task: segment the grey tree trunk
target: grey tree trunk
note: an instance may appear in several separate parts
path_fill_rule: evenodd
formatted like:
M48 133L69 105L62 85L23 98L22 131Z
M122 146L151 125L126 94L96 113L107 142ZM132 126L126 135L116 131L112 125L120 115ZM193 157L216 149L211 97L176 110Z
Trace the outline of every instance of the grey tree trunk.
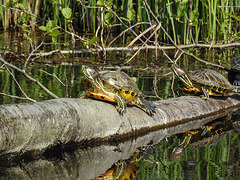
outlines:
M185 130L195 128L213 120L227 115L240 108L240 95L234 94L230 97L224 98L211 98L207 101L195 96L189 96L164 100L156 101L156 113L152 118L144 112L136 107L128 107L127 112L122 117L112 104L88 99L64 98L56 99L33 103L16 104L0 105L0 156L12 153L22 153L35 150L44 150L60 143L65 144L73 142L90 142L109 141L107 140L136 136L168 127L174 126L188 122ZM182 132L183 128L176 128L176 133Z

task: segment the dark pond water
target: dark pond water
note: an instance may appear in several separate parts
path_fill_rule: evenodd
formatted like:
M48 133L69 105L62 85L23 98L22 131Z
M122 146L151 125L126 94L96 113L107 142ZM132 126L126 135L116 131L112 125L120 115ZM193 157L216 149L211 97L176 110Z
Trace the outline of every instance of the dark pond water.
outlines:
M238 115L229 116L206 125L203 127L196 127L197 130L190 130L177 135L173 132L180 127L175 127L170 130L172 133L166 134L166 130L157 131L138 138L112 144L104 144L94 147L71 147L61 148L57 147L39 156L29 154L13 162L9 161L0 164L0 179L105 179L134 179L236 179L240 178L240 145ZM83 74L81 71L81 65L86 64L99 70L116 70L123 62L131 57L129 52L113 52L108 54L104 59L101 54L86 54L65 55L65 58L58 55L42 58L30 59L27 66L27 72L59 97L78 97L82 90L81 81ZM174 97L171 88L172 82L171 65L161 51L156 58L155 52L147 51L142 51L137 57L128 64L122 65L124 71L136 81L140 89L148 100L156 100ZM32 50L29 41L22 39L16 34L3 34L1 44L3 54L5 50L13 53L6 53L3 57L13 64L19 67L23 67L26 59ZM230 59L239 53L239 49L228 49L223 51L211 50L197 50L193 53L209 62L221 65L228 68L230 67ZM40 87L26 79L21 73L15 70L10 70L27 96L37 101L45 100L52 98L42 90ZM23 97L23 93L7 70L0 69L0 92L10 95L15 96ZM182 56L179 61L179 65L188 71L204 68L208 68L217 69L199 62L190 57ZM0 104L30 102L25 100L17 99L4 95L0 95ZM45 52L59 48L63 49L64 45L59 45L49 44L42 47ZM49 40L37 35L33 44L36 46L43 40L47 42ZM172 58L174 57L174 51L167 51L168 55ZM227 72L221 71L222 74L227 77ZM69 37L63 37L63 41L67 41ZM174 88L178 89L178 83L175 83ZM81 50L81 44L75 48ZM70 49L69 46L64 49Z

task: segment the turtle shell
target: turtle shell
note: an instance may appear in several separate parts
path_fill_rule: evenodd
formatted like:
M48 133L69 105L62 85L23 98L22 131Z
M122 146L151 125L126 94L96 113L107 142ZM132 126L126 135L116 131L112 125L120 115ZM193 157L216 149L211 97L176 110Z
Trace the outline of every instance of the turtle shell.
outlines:
M232 84L236 86L240 86L240 55L237 56L231 59L231 68L228 72L228 78L231 84Z
M133 101L134 99L138 97L142 94L137 85L135 81L129 76L124 72L119 69L116 71L100 71L99 73L101 78L108 83L117 89L118 89L120 94L126 101L127 102Z
M213 70L209 69L200 69L202 70L197 70L190 73L189 76L191 80L194 84L196 86L200 85L201 86L206 86L216 91L214 92L220 93L224 93L229 90L229 92L234 89L233 88L232 86L229 82L223 75Z
M231 59L231 68L234 69L239 70L240 72L240 55L237 56Z

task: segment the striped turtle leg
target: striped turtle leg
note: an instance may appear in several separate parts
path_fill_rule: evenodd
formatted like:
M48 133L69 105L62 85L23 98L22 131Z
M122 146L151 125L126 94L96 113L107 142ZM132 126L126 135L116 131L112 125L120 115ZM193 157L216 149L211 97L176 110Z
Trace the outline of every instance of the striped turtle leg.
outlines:
M126 111L126 108L127 106L125 101L122 96L121 96L117 93L116 92L115 98L117 102L117 107L116 108L119 112L122 116Z
M206 100L209 99L209 93L203 86L202 89L203 95L201 97Z

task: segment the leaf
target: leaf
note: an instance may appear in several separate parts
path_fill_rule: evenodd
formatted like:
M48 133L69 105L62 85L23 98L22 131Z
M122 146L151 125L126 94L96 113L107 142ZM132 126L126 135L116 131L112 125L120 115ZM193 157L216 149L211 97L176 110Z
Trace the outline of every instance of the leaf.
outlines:
M25 13L21 16L26 20L24 21L29 21L30 17L30 15Z
M20 3L18 3L19 8L23 10L25 9L24 5Z
M128 9L127 14L128 19L133 20L135 16L135 11L133 10L129 10Z
M51 32L50 36L55 37L56 37L60 34L59 30L55 29Z
M120 19L124 20L128 22L129 22L129 19L128 19L124 17L120 17Z
M105 22L108 24L110 24L111 18L112 18L112 14L109 12L107 12L104 17Z
M72 15L72 10L69 8L63 8L62 11L63 16L67 19L70 19Z
M49 20L46 25L46 28L47 32L52 32L52 30L55 26L55 24L53 20Z
M43 31L46 31L46 26L40 26L39 29Z
M198 21L196 21L188 23L192 26L197 26L198 25Z
M97 3L98 6L104 6L104 1L102 0L98 0Z
M90 45L91 45L98 41L98 37L94 36L90 41Z
M181 4L185 4L188 3L189 0L181 0L183 1L179 3Z
M113 0L109 0L108 2L107 0L107 5L110 10L113 4Z
M23 37L28 38L28 35L25 33L23 33Z
M191 21L193 21L198 20L199 14L198 10L196 9L192 11L191 12L190 17Z
M183 16L184 14L185 11L186 13L186 4L182 5L179 5L177 11L177 17L175 18L179 18Z
M6 3L6 7L7 9L11 6L11 2L10 1Z
M55 43L57 42L55 37L52 37L52 42Z

